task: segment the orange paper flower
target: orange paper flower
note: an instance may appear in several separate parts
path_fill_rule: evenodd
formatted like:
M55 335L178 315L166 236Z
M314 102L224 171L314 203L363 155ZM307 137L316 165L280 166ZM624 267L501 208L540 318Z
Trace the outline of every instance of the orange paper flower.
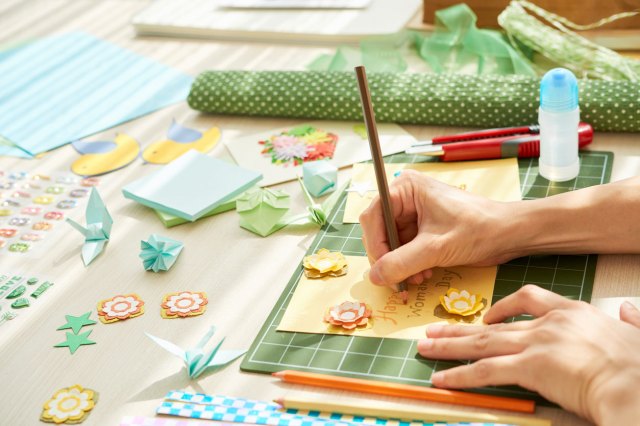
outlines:
M447 312L463 316L470 316L475 314L484 308L484 304L482 300L482 296L479 294L471 294L465 290L460 291L454 288L450 288L447 292L446 295L440 296L440 302Z
M372 312L371 308L366 303L361 302L346 301L338 305L332 306L325 315L324 320L334 326L341 327L347 330L352 330L361 327L366 327L369 323L369 318L371 318Z
M128 294L126 295L118 295L111 298L100 301L97 306L97 309L100 321L106 324L139 316L144 313L144 301L141 300L137 294Z
M195 316L203 314L206 308L208 301L205 292L194 292L185 291L181 292L166 294L161 305L162 308L161 313L162 317L168 319L182 317Z

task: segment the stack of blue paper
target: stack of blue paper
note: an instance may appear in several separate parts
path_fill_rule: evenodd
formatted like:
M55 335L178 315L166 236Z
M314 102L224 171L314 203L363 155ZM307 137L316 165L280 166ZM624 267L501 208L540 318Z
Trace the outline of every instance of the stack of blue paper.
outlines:
M195 221L226 202L234 198L255 184L262 178L261 174L200 153L195 150L191 150L152 174L132 182L123 188L123 193L125 197L136 201L146 206L171 214L189 221Z

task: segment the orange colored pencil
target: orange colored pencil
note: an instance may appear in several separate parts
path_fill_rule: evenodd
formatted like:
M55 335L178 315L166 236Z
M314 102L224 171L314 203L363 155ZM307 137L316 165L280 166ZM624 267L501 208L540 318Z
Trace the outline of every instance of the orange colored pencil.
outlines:
M271 374L288 383L316 386L320 387L383 395L416 399L428 401L484 408L506 410L527 413L534 413L536 401L504 397L493 396L467 392L455 391L403 384L382 382L313 373L287 370Z

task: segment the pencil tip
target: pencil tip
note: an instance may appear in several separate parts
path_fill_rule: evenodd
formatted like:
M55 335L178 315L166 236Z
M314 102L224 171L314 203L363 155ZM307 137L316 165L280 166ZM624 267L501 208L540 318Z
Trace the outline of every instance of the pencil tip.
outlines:
M283 404L284 402L284 398L277 398L273 400L273 402L281 406L285 405Z
M408 291L402 291L401 294L402 300L405 305L408 303Z
M277 378L281 378L284 377L284 372L280 371L278 372L276 372L272 373L272 376Z

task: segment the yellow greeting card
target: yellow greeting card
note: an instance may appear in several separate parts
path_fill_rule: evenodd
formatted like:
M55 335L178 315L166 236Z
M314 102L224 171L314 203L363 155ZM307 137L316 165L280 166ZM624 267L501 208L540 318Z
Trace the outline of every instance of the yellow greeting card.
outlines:
M376 286L370 283L365 275L369 269L368 259L363 256L345 256L348 266L348 272L342 276L326 276L322 278L308 278L303 273L278 328L279 331L311 333L342 334L384 338L421 339L425 337L426 325L435 323L446 324L481 324L483 315L488 309L491 303L497 267L459 267L435 269L432 278L420 285L409 285L409 303L403 304L399 294L386 287ZM441 304L440 296L445 296L450 288L465 290L469 293L480 296L484 304L484 308L474 315L467 317L449 314ZM327 321L327 315L339 308L345 308L345 315L357 315L359 307L368 321L358 321L359 326L350 329L334 325L340 321ZM357 302L346 306L345 301Z
M521 199L521 195L518 164L516 158L509 158L496 160L443 163L385 164L385 169L389 185L391 185L397 173L409 169L421 172L428 176L448 184L497 201L515 201ZM377 194L375 174L373 164L354 164L353 169L351 186L347 189L348 193L343 223L358 223L360 214L366 209Z

